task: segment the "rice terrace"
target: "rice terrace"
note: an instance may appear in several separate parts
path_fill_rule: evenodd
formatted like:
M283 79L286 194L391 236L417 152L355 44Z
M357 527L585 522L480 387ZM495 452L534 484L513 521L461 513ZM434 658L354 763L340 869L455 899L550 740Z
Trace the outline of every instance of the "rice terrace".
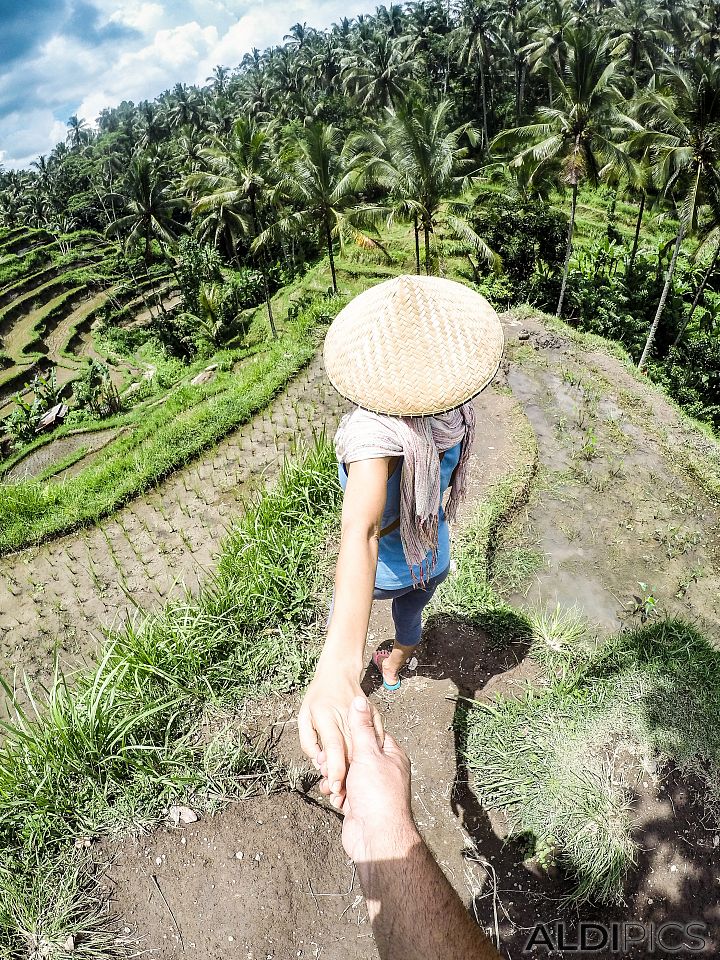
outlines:
M4 13L8 71L28 68L27 96L50 96L46 112L0 108L0 907L0 957L15 960L204 957L235 960L466 959L450 938L429 952L394 934L385 897L369 893L361 863L345 851L352 802L338 803L323 734L314 763L301 730L350 567L361 594L364 564L346 560L352 478L333 438L353 403L334 388L323 346L329 329L378 284L454 281L487 310L505 345L493 379L460 399L472 404L448 489L468 470L458 515L451 518L449 571L425 608L421 642L390 685L379 653L402 648L395 604L372 603L359 689L410 763L412 817L424 844L496 957L716 957L720 936L720 1L556 0L417 2L360 10L322 7L311 25L305 7L245 12L237 5L99 4L66 1ZM447 898L423 906L402 866L396 892L419 940ZM448 336L434 362L416 371L419 394L451 375L463 345ZM411 314L389 354L412 350L442 317L429 306L421 321ZM410 414L366 404L369 417L433 423L461 408L460 401ZM229 65L203 68L207 55L186 47L197 31ZM46 59L67 45L75 58L50 78ZM433 450L441 524L445 446ZM378 360L370 333L353 350L361 362ZM405 498L393 527L408 557ZM375 525L372 579L387 530ZM394 834L392 810L373 829ZM411 467L402 447L397 484Z

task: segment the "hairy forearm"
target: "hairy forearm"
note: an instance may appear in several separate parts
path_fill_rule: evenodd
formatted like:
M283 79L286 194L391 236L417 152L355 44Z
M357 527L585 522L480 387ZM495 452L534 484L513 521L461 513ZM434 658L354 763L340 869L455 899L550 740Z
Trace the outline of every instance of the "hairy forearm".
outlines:
M459 897L433 858L414 825L399 826L389 821L381 849L372 849L366 862L356 864L367 904L369 916L381 960L426 960L431 957L441 960L499 960L499 955L478 926L472 921Z
M371 607L378 553L378 540L374 533L359 526L346 528L343 532L336 569L334 603L325 646L321 659L331 662L334 666L344 665L353 670L361 670Z

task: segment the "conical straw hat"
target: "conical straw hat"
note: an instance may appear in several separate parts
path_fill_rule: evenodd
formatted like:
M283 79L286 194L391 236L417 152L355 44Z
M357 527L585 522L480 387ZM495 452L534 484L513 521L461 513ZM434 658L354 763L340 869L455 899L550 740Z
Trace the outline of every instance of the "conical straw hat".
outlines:
M402 275L371 287L356 297L340 311L328 330L324 345L324 363L329 379L341 395L363 408L378 413L400 416L419 416L437 414L461 405L479 393L494 377L503 353L504 336L497 313L485 298L460 283L436 277Z

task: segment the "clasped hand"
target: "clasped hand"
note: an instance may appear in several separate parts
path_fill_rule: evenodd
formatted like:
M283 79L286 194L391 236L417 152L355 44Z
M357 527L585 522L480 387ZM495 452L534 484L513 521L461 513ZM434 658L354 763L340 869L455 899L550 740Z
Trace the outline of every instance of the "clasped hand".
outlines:
M369 717L379 743L383 743L384 733L381 719L375 707L365 699L358 680L349 672L325 671L320 665L306 693L298 716L299 736L302 749L322 775L320 790L340 810L346 799L346 779L350 762L353 758L353 745L348 717L348 712L355 698L361 698L368 706Z

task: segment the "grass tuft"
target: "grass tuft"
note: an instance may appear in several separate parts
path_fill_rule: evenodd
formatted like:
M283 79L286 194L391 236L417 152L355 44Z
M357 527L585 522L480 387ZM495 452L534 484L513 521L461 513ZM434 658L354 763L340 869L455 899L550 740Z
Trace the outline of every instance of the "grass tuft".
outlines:
M589 626L585 617L579 607L563 608L559 603L554 606L538 606L530 612L531 640L530 655L541 664L549 668L566 667L571 659L576 660L582 650L587 648L589 640Z
M643 769L671 763L705 781L711 798L720 783L720 655L692 626L674 619L617 634L576 667L551 680L541 689L528 689L522 698L501 697L493 704L473 703L460 708L458 722L462 755L473 775L476 790L485 806L504 810L512 836L532 835L538 849L553 848L555 861L573 881L569 897L612 903L621 900L626 875L636 861L637 838L633 832L631 780ZM544 621L550 638L581 636L576 616L551 615ZM535 617L533 625L537 643L538 621Z

